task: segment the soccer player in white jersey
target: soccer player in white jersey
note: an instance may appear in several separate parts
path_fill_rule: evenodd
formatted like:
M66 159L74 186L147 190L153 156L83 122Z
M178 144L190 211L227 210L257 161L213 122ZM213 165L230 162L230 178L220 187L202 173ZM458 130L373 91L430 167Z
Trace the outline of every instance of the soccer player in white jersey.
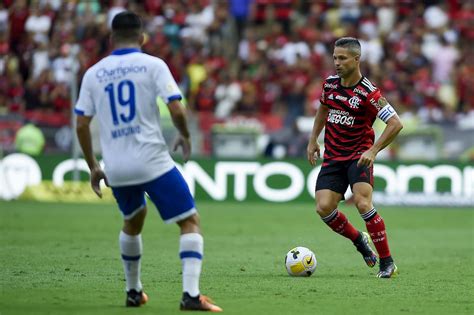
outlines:
M167 223L176 222L180 229L179 253L182 263L183 296L180 305L180 310L223 311L220 307L214 305L210 299L200 294L199 285L203 253L203 238L200 232L199 217L188 187L169 154L159 124L160 115L155 101L159 95L168 105L173 122L180 134L174 148L182 147L184 162L189 159L191 148L190 137L183 108L181 102L181 93L165 62L158 58L142 53L140 47L143 41L142 24L139 16L129 11L118 14L113 20L111 40L116 50L93 66L85 73L75 109L77 116L77 133L82 150L91 172L91 187L98 196L102 196L99 182L103 179L111 187L125 221L119 236L119 241L126 281L126 306L137 307L145 303L148 298L143 289L140 277L140 264L142 252L142 244L141 233L147 211L145 197L145 191L156 206L163 220ZM100 127L100 138L105 169L102 170L93 153L89 126L94 115L98 118Z

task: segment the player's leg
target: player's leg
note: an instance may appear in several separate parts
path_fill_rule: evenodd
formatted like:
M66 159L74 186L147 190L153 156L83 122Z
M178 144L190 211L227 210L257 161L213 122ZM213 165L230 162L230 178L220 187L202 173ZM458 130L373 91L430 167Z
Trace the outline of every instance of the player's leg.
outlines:
M199 287L199 280L201 272L203 253L203 238L200 231L199 215L196 213L185 219L177 222L177 223L180 228L179 254L182 264L183 271L182 275L183 285L183 292L187 292L190 296L195 297L199 296L200 292Z
M200 224L198 215L197 213L185 219L177 222L181 232L179 248L179 252L182 263L183 296L180 305L180 310L196 310L218 312L223 310L219 307L214 305L212 300L200 293L199 286L199 281L201 272L203 252L203 238L200 232Z
M143 289L140 277L141 270L142 242L141 233L146 215L147 211L143 192L139 186L130 186L126 187L120 187L112 188L114 194L124 218L124 223L119 235L119 243L126 281L126 289L127 293L126 302L126 306L131 307L137 307L147 302L148 298Z
M342 211L337 208L338 203L342 198L341 194L325 189L316 191L316 210L319 215L324 222L334 231L339 234L353 241L359 236L359 232L349 221Z
M372 168L362 167L357 167L356 162L354 162L350 167L350 179L354 198L354 202L361 216L365 220L367 231L368 231L380 258L380 271L377 276L389 278L397 272L396 267L391 256L383 218L378 214L372 203L373 183L373 173Z
M366 236L355 228L341 211L337 209L337 205L342 198L349 184L349 175L347 171L348 162L337 162L335 163L330 163L322 167L317 180L316 190L317 210L323 221L336 232L351 240L356 248L362 255L366 263L370 268L376 265L376 255L368 244Z
M337 208L338 204L342 199L345 192L348 186L348 181L343 169L343 165L339 163L327 165L322 167L317 179L316 188L316 211L324 222L335 232L353 241L358 237L359 233L349 221L342 211Z
M122 231L128 235L140 235L144 225L145 219L147 212L147 208L144 204L139 211L132 217L128 219L124 219L124 223L123 226Z
M377 261L377 258L375 254L368 244L368 237L354 227L343 213L337 209L337 204L341 198L340 194L334 195L337 193L327 190L320 190L315 194L318 201L317 206L317 210L324 222L333 230L351 240L356 248L362 255L366 264L370 267L374 267ZM328 210L330 209L335 209L332 211Z
M203 238L200 232L200 223L199 216L195 207L194 200L184 179L177 169L175 168L149 183L145 184L146 190L157 207L161 216L166 223L177 223L180 228L179 254L182 264L183 296L180 306L181 310L190 310L211 311L218 312L223 310L212 303L209 298L200 294L199 283L202 265L203 251Z
M362 232L354 242L355 247L361 254L368 267L374 267L377 263L377 256L373 250L370 246L370 237L366 232ZM353 190L356 207L360 210L363 205L363 201L358 198L361 197L354 192L354 187L352 186L352 190Z

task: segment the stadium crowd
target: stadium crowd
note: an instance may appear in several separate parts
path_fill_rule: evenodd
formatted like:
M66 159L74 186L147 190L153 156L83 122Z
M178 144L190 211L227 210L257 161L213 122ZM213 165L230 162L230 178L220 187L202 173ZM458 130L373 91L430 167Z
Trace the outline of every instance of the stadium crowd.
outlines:
M332 47L334 40L345 35L360 38L363 51L362 72L380 87L384 94L402 116L415 117L421 121L455 123L474 113L473 47L474 31L474 9L472 1L451 0L443 1L347 0L329 1L279 0L202 0L196 1L174 0L30 0L3 0L0 4L0 116L16 115L40 125L62 126L70 123L71 85L80 82L85 70L110 52L108 37L112 18L126 8L142 15L147 35L143 50L166 61L186 97L189 109L197 117L212 117L211 122L241 115L248 117L277 117L277 127L291 127L297 117L314 115L318 108L322 81L333 72Z

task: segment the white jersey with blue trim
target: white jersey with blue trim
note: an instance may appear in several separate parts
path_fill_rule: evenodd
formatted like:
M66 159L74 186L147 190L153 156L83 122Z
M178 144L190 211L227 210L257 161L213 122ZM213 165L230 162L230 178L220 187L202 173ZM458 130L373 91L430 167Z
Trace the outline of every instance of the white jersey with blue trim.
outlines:
M168 103L174 100L182 98L181 93L167 66L163 60L146 54L135 48L126 48L116 50L93 66L85 72L75 110L76 114L87 116L97 116L100 128L100 138L106 175L111 186L124 186L144 183L154 179L174 168L174 162L170 155L160 127L160 115L156 100L158 96Z

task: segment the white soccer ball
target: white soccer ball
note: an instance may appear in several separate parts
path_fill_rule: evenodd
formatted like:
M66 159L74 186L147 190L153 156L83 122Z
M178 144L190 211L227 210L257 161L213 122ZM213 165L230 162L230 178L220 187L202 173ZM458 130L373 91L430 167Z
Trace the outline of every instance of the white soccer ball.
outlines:
M295 247L288 252L285 258L285 264L287 271L290 276L297 276L308 277L312 275L316 269L317 265L317 261L314 253L309 249L305 247Z

